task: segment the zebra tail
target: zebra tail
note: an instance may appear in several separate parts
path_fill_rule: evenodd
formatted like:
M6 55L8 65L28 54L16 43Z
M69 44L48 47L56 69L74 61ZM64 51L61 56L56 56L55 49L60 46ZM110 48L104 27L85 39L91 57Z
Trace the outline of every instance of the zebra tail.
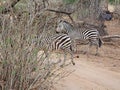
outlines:
M99 37L99 47L103 46L102 45L102 41Z

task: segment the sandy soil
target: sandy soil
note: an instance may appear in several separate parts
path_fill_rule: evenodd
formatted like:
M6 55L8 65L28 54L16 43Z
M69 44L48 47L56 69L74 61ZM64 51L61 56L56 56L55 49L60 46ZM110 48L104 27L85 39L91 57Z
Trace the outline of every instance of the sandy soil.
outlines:
M76 64L75 66L71 65L67 66L65 69L68 73L68 71L71 72L72 70L76 70L68 76L62 79L55 85L56 89L57 90L120 90L120 42L117 38L117 42L113 42L113 44L106 44L101 47L99 51L100 55L99 56L95 56L91 53L88 58L86 55L80 54L76 54L79 55L79 58L74 58ZM119 34L120 36L120 25L114 23L117 21L110 21L112 22L108 22L105 24L109 27L107 28L109 33L110 34ZM84 46L79 46L79 49L82 50ZM94 46L90 51L94 53Z

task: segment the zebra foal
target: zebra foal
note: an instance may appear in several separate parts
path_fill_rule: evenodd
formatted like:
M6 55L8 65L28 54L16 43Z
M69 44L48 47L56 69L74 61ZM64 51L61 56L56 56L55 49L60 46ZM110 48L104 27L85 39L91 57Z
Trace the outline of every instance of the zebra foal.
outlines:
M75 64L75 62L73 60L73 52L71 44L71 40L70 37L66 34L51 34L53 35L45 34L46 33L43 34L34 41L34 44L39 47L41 51L42 49L46 55L46 58L50 52L64 52L64 59L63 66L65 64L66 56L66 55L68 52L71 56L71 61L74 66Z
M99 31L98 33L97 29L91 29L93 28L87 29L89 28L85 29L87 28L81 28L77 29L72 26L71 24L66 21L62 20L60 20L57 26L56 31L56 32L60 33L64 33L68 34L75 44L75 45L73 45L76 49L76 44L75 40L88 40L89 42L89 48L88 49L93 45L97 46L96 47L96 54L95 55L99 54L98 53L98 47L101 47L102 43L102 40L101 42Z

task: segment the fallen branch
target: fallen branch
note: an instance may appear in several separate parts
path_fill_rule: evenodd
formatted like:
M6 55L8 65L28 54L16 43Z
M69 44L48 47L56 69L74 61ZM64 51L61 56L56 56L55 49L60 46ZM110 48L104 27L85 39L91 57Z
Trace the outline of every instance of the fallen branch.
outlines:
M103 39L108 38L120 38L120 35L106 35L108 36L104 36L100 37Z

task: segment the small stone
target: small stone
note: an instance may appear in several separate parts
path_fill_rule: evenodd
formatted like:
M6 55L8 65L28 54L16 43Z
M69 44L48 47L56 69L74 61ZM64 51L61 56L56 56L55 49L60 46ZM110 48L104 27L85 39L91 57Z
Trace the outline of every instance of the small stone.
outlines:
M79 58L79 56L75 56L78 58Z

